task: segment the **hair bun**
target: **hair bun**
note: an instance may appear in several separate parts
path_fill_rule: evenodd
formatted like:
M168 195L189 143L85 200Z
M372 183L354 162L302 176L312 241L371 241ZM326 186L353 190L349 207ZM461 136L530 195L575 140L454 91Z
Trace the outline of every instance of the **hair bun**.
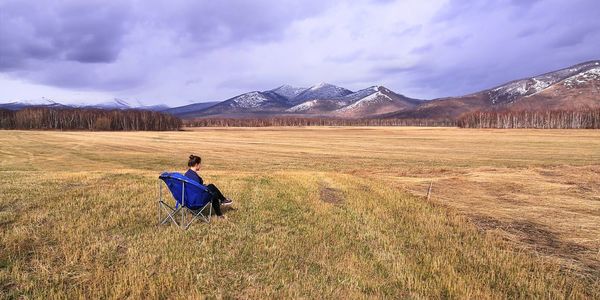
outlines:
M193 154L189 156L188 166L191 167L197 165L201 163L201 158L198 156Z

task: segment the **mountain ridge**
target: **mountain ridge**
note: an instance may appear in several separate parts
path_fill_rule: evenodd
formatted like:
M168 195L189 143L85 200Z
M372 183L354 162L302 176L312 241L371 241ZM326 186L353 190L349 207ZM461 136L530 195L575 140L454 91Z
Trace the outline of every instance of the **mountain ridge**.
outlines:
M410 111L401 111L378 116L384 118L418 118L455 119L465 113L480 110L516 109L523 110L544 110L600 108L600 60L592 60L554 71L526 78L515 80L484 90L463 96L440 98L427 101Z
M132 109L156 111L162 111L170 109L168 106L162 104L156 105L144 105L140 102L138 106L133 106L123 99L115 98L113 100L96 103L88 104L83 103L63 104L47 98L43 97L40 99L26 100L9 102L5 103L0 103L0 109L17 110L29 107L61 108L75 108L98 109L110 110L112 109L123 110Z
M133 107L124 100L116 98L112 101L96 104L80 105L65 105L46 98L40 100L4 103L0 104L0 108L16 110L31 106L42 107L76 107L110 109L146 109L166 112L187 119L202 117L247 117L292 116L350 118L409 118L454 119L465 113L479 110L500 109L542 110L555 109L583 109L600 107L600 60L592 60L547 73L515 80L480 91L461 96L422 100L410 98L379 85L355 91L328 83L322 82L307 88L285 84L269 90L244 93L222 101L203 102L170 108L161 105Z

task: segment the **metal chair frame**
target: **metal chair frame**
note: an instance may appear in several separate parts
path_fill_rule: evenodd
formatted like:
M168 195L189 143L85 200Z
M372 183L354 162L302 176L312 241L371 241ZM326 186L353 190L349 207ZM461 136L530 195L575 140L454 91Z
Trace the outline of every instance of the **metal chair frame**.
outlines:
M193 210L185 206L185 189L186 183L182 181L182 200L180 206L175 198L175 208L170 205L163 198L161 179L158 179L158 225L173 224L182 229L187 230L194 221L198 219L206 223L210 223L212 212L212 204L210 201L201 208L197 210ZM187 216L189 213L192 217L189 221ZM180 214L180 221L177 220L177 214ZM208 213L204 212L208 209ZM163 217L163 212L166 215Z

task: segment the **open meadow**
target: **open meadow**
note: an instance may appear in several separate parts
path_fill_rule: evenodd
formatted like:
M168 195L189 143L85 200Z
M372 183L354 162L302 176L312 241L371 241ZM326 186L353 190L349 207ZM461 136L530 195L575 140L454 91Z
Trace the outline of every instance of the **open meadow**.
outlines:
M376 127L274 127L270 128L198 128L175 132L104 132L0 131L0 298L186 298L191 297L256 298L460 298L483 299L520 298L600 298L600 130L487 130L444 128ZM188 156L193 153L203 157L203 180L215 184L236 203L225 211L228 220L213 219L211 224L196 222L185 232L173 226L157 226L157 176L163 171L185 171ZM432 194L425 197L431 183Z

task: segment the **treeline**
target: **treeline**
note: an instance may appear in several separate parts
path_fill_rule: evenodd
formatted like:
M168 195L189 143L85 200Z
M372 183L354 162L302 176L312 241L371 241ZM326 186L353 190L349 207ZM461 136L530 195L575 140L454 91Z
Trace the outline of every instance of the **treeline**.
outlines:
M460 117L458 121L458 126L465 128L528 128L551 129L600 129L600 109L593 109L589 110L560 110L538 111L513 111L509 110L497 111L479 111L465 114Z
M171 115L158 112L142 110L112 110L73 108L27 108L16 111L4 110L0 109L0 129L38 129L61 130L83 130L106 131L157 131L176 130L182 127L182 123L181 119Z
M451 120L406 119L349 119L327 118L319 118L279 117L273 117L271 118L204 118L184 121L184 125L188 127L258 127L281 126L456 126L456 122Z
M203 118L185 121L184 125L188 127L258 127L281 126L456 126L456 121L450 120L416 119L352 119L330 118L273 117L271 118Z

